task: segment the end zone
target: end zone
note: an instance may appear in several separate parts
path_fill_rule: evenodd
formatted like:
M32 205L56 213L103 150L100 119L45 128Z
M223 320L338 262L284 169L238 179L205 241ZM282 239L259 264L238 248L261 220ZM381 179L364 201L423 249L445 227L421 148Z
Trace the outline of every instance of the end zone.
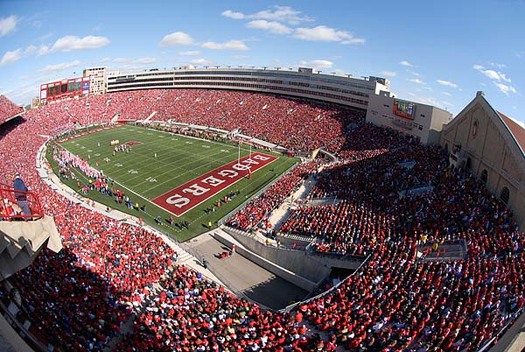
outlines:
M243 178L273 162L278 159L278 157L257 152L250 155L231 162L198 177L188 182L153 199L152 202L169 212L177 216L180 216L213 196L221 191L234 184Z

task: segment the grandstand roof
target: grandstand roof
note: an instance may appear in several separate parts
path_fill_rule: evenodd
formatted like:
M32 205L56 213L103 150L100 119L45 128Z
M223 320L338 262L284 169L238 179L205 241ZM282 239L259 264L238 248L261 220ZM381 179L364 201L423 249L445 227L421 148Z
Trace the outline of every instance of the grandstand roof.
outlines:
M498 111L497 112L499 116L505 124L513 136L520 148L523 154L525 155L525 128L524 128L519 124L515 121L502 113Z

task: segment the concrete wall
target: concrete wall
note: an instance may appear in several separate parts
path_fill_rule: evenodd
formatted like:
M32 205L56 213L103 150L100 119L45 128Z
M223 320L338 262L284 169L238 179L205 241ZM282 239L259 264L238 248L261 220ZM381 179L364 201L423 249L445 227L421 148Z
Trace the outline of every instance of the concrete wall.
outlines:
M298 251L278 248L271 246L267 246L260 242L241 234L226 230L231 235L239 242L243 244L245 247L271 262L311 281L318 282L329 276L332 267L354 270L358 268L362 261L360 260L339 259L325 255L310 255L303 251Z
M235 239L242 243L252 251L269 261L313 282L318 282L324 279L330 273L331 269L330 267L319 261L312 260L307 256L306 256L304 251L296 251L281 249L271 246L267 246L262 243L253 240L245 236L234 235Z
M311 281L275 264L255 253L239 246L236 249L236 255L240 255L244 257L274 274L299 287L309 292L310 292L317 288L318 282ZM222 236L218 232L214 232L210 235L228 247L232 246L233 242Z
M453 117L450 112L433 107L431 113L427 144L437 145L440 144L441 132L446 124L451 121Z

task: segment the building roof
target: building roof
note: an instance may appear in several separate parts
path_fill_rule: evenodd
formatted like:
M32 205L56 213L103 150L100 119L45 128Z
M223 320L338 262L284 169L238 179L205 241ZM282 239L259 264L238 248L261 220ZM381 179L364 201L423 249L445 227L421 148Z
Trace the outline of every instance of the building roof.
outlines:
M515 121L510 118L502 113L498 111L498 114L509 130L513 136L520 148L523 154L525 154L525 128L523 127Z

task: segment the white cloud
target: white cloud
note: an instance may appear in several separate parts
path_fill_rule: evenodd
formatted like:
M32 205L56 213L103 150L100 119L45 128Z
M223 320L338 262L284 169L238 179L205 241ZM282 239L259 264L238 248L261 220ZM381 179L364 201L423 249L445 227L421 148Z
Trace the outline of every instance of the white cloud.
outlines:
M414 65L408 61L406 60L404 60L399 63L399 64L403 66L410 67L415 67L415 65Z
M380 71L379 73L384 76L387 77L394 77L398 74L394 71Z
M79 60L75 60L75 61L45 66L41 71L47 73L62 71L70 68L79 66L81 62Z
M497 82L494 82L494 83L499 90L503 93L508 96L510 92L511 93L517 93L517 90L512 86Z
M198 58L200 59L195 59L191 61L192 64L201 65L211 65L213 62L209 60L202 58Z
M68 35L58 39L53 45L49 51L55 52L62 51L66 52L76 50L90 49L94 49L102 47L110 44L110 40L105 37L101 36L89 36L81 37Z
M222 16L234 19L244 19L245 17L245 15L243 13L231 11L232 10L227 10L222 12Z
M507 77L505 73L498 71L487 69L484 67L480 65L477 64L473 66L474 69L480 72L487 77L493 80L502 81L510 83L511 79Z
M23 49L19 48L13 51L8 51L3 55L1 60L0 61L0 66L3 66L8 64L13 63L21 59L22 57L22 50Z
M299 66L304 66L313 68L315 71L319 71L319 69L325 69L332 68L334 63L333 62L328 60L317 59L315 60L311 60L309 61L303 60L299 62Z
M0 19L0 37L2 37L15 30L17 24L19 20L17 16L11 15L11 16L3 18Z
M490 65L499 69L505 68L507 66L504 64L491 62Z
M53 32L49 32L45 34L39 37L38 36L38 41L44 41L49 39L53 36Z
M285 25L275 21L259 20L253 20L255 21L250 21L247 25L247 27L251 28L264 30L275 34L289 34L293 32L293 30Z
M40 49L33 45L30 45L24 49L20 48L17 49L13 51L8 51L5 53L0 61L0 66L15 62L23 58L34 54L35 53L39 53L41 49Z
M445 80L441 80L439 78L436 82L441 85L457 89L458 87L458 85L450 81Z
M503 93L508 96L511 92L512 93L516 94L517 92L516 88L511 85L505 83L511 83L511 79L507 77L505 73L498 71L487 69L481 65L477 64L473 66L473 68L492 80L497 89ZM491 63L492 66L497 65L492 63Z
M266 10L260 11L250 16L249 18L270 20L283 22L287 22L291 24L297 24L301 22L308 21L312 21L309 17L305 16L301 16L301 12L292 8L288 6L275 6L275 10Z
M182 51L177 53L179 54L177 55L188 56L195 56L200 55L201 52L199 51Z
M37 47L33 45L29 45L24 51L24 55L28 55L32 54L37 51Z
M444 91L440 92L444 95L449 96L447 97L452 97L452 94L448 92Z
M415 95L414 96L414 101L424 104L438 107L443 108L444 106L445 105L453 105L449 103L445 104L442 102L440 102L437 98L433 97L423 97Z
M209 42L202 43L201 46L204 48L212 50L249 50L249 48L243 41L239 40L231 40L223 43Z
M175 32L164 36L160 44L162 46L169 46L186 45L190 45L194 44L194 42L192 38L189 34L182 32Z
M50 47L46 45L41 45L38 50L37 52L37 56L42 56L48 54L50 51Z
M296 28L293 36L299 39L311 41L332 41L339 42L343 44L364 44L365 39L361 38L357 38L353 36L353 34L346 31L341 31L322 25L311 28Z
M504 74L501 75L497 72L493 70L482 70L481 72L486 76L491 79L498 80L502 80L507 81L507 80Z
M252 14L244 14L240 12L236 12L231 10L227 10L221 13L223 16L234 19L241 19L260 20L274 21L288 23L294 25L298 24L302 22L308 22L313 20L306 16L302 16L300 11L296 10L291 7L287 6L275 6L273 9L260 11Z
M425 85L426 83L418 78L411 78L413 79L408 79L409 82L410 80L410 82L422 85Z

